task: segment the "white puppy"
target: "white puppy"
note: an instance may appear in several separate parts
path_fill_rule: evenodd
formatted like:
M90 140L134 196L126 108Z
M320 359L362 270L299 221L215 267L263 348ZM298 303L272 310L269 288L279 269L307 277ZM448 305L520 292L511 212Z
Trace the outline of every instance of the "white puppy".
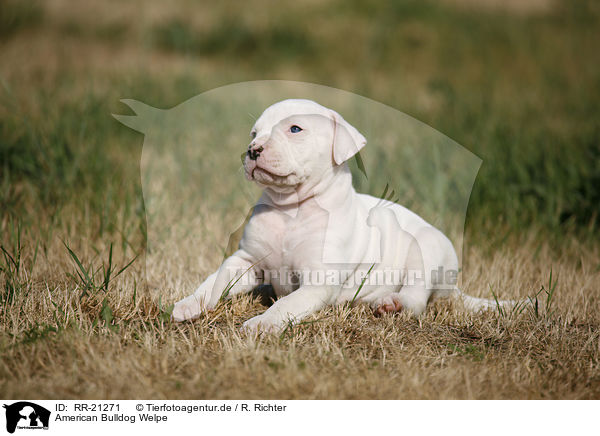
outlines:
M238 250L201 284L194 294L176 303L172 315L175 321L192 319L215 307L220 299L249 291L261 284L271 284L279 299L264 313L245 322L244 328L250 330L278 330L311 314L327 305L358 301L369 303L377 314L393 311L408 310L417 316L423 313L432 295L460 295L469 310L478 310L496 306L496 302L463 295L455 285L458 268L457 256L450 241L438 230L414 213L400 205L355 192L347 163L366 143L366 139L336 112L309 100L286 100L268 107L254 125L244 163L246 176L265 190L245 228Z

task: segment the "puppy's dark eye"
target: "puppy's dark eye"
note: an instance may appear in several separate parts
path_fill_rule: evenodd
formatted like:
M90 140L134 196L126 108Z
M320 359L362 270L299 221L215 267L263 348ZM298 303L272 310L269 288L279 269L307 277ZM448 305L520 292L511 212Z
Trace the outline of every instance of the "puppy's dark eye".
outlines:
M294 125L292 127L291 125L290 132L293 133L297 133L303 130L301 129L303 128L298 127L300 126Z
M252 139L255 139L256 137L256 131L252 131L250 135Z

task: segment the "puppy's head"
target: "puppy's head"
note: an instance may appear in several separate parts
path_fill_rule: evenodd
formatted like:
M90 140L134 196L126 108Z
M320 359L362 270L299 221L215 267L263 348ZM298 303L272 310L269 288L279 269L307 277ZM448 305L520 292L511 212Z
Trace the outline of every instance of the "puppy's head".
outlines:
M267 108L256 122L251 131L252 140L249 145L244 160L245 173L247 178L254 181L264 188L268 187L280 193L296 192L300 186L313 186L328 171L336 166L343 165L366 144L366 139L337 113L310 100L296 100L292 99L279 102Z

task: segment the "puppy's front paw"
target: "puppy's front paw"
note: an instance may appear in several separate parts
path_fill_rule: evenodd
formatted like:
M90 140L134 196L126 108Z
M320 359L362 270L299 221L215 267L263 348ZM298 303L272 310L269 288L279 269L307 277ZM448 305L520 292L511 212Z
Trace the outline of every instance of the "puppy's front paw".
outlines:
M270 320L269 317L263 314L254 317L244 322L241 328L242 331L249 334L262 333L270 333L274 334L279 332L280 328L279 324L273 320Z
M181 322L187 320L192 320L197 318L205 311L202 300L194 295L191 295L175 303L172 314L172 320L177 322Z

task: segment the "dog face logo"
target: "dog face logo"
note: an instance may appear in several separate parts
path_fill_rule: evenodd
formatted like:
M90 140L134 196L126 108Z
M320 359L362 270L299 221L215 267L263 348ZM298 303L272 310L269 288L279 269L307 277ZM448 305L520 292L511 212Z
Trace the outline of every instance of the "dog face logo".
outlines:
M346 217L341 200L354 190L368 194L380 194L386 185L395 193L390 202L400 199L405 210L396 205L395 213L407 217L413 212L444 234L450 234L460 264L464 224L470 195L481 161L477 156L436 130L390 107L341 90L299 82L260 81L233 84L198 95L170 109L155 108L136 100L121 100L134 114L113 116L125 125L144 134L140 168L146 223L146 270L152 281L162 282L160 275L166 252L186 253L189 259L204 259L207 241L213 241L227 257L238 249L249 215L257 205L275 212L263 215L298 231L291 245L307 247L305 251L293 250L293 256L306 264L318 263L321 269L335 269L339 278L345 269L353 269L357 265L382 265L382 253L395 254L388 235L399 229L410 234L418 230L416 224L407 230L408 221L399 219L376 200L363 204L365 210L355 217L361 228L351 239L352 249L338 250L345 228L355 222ZM332 191L330 207L317 203L318 219L310 222L317 231L311 233L311 242L302 233L302 216L296 217L297 206L314 193ZM266 252L256 259L280 278L285 274ZM257 230L257 246L264 248L270 245L261 241L278 230L273 224ZM151 292L156 302L160 298L162 286L153 286ZM365 212L377 205L378 211L373 211L369 226ZM230 271L232 279L239 272L245 280L250 276L243 271ZM371 145L362 151L367 137ZM342 178L354 185L337 183ZM403 270L396 263L389 268ZM221 289L214 294L228 295ZM436 266L427 277L438 271ZM319 101L298 100L294 97Z
M6 410L6 428L9 433L14 433L17 428L22 429L48 429L50 416L51 412L48 410L34 403L22 401L24 402L17 402L10 405L2 405Z

